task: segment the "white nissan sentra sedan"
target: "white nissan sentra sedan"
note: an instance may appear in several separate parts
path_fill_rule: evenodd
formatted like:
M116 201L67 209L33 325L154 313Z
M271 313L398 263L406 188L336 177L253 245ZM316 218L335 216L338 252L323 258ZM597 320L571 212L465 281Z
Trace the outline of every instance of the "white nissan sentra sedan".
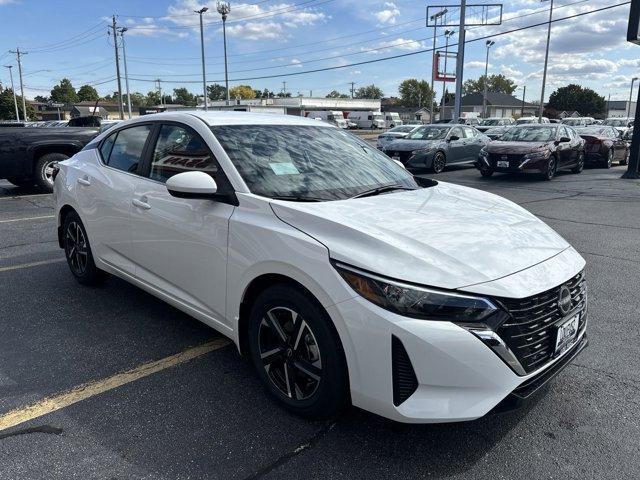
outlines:
M82 285L96 284L109 272L143 289L232 338L241 353L250 357L265 388L277 402L295 413L310 417L330 417L350 404L401 422L444 422L475 419L513 399L526 399L570 362L587 345L585 261L564 239L526 210L498 196L462 186L416 178L370 145L334 126L299 117L232 112L183 112L151 115L118 124L95 139L74 157L58 164L54 192L59 239L72 273Z

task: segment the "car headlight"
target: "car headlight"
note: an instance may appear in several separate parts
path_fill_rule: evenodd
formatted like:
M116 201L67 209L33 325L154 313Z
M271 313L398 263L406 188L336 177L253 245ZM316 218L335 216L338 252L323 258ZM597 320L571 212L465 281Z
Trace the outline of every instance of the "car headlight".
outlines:
M420 319L448 321L464 323L473 322L481 322L499 309L487 299L470 295L442 291L424 287L406 284L379 277L338 262L333 262L335 268L346 282L362 297L384 309L403 316Z
M541 150L543 151L538 151L529 153L524 156L523 159L526 160L545 159L549 157L550 153L548 150Z
M411 155L425 154L433 151L436 149L433 147L425 147L427 148L418 149L411 151Z

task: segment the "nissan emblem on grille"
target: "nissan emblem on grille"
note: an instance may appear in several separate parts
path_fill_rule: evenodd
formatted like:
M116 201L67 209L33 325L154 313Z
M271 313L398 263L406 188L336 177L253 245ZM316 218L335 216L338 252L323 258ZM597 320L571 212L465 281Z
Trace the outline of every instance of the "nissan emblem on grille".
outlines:
M559 292L558 301L558 305L560 309L563 314L568 314L571 309L572 302L571 299L571 292L567 286L562 286Z

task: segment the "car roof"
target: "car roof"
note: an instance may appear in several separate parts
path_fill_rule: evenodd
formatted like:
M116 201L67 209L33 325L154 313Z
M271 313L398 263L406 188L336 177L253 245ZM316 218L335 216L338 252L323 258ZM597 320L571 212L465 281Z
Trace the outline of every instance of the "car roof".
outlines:
M138 118L148 121L167 119L177 120L181 117L195 117L199 118L209 126L224 125L297 125L316 126L325 128L338 128L330 124L313 119L299 116L268 113L240 112L234 111L214 111L192 110L181 110L179 111L171 111L147 115Z

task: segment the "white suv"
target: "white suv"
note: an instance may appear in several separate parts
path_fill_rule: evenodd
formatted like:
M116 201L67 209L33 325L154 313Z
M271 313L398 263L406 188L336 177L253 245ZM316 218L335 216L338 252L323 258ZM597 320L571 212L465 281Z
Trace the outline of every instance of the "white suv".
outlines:
M251 358L268 392L282 405L299 414L316 418L334 415L349 403L402 422L437 422L473 419L485 415L506 397L525 398L564 367L586 344L586 288L583 274L584 260L564 239L526 210L496 195L442 182L419 180L371 146L337 127L300 117L232 112L183 112L152 115L120 123L104 133L73 157L59 164L54 191L59 240L72 273L82 285L99 283L107 272L136 285L230 337L241 352Z

